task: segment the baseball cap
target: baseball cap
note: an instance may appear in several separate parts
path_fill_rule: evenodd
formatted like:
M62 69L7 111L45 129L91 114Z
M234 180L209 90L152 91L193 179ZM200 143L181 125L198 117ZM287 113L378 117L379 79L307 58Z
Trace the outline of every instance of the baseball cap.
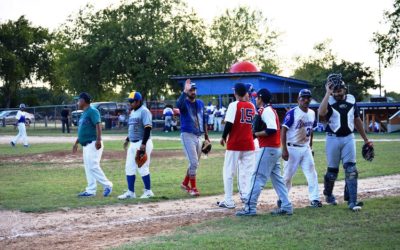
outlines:
M84 92L83 92L79 94L79 99L81 99L85 100L85 102L89 104L91 101L91 97L88 93Z
M191 88L189 89L197 89L196 83L195 82L191 82Z
M27 106L23 103L22 102L19 106L20 109L22 109L26 107Z
M244 95L248 92L247 91L246 87L244 83L236 83L234 86L235 93L236 93L240 96L246 96Z
M257 92L257 97L262 99L261 100L265 103L265 104L270 103L272 96L269 90L268 90L264 88L263 88L261 89Z
M131 102L137 101L138 100L142 100L142 94L141 96L140 92L139 92L134 91L130 93L128 97L128 101Z
M298 97L300 98L301 97L307 97L311 98L312 96L311 91L307 89L304 89L300 90Z

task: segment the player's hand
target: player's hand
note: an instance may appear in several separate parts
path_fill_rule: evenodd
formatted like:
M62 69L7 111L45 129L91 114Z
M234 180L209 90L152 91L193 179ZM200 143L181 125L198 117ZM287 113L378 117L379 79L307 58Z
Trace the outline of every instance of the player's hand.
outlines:
M333 83L331 82L327 82L325 86L326 90L326 93L331 94L333 93Z
M123 145L124 150L126 151L129 143L128 141L125 141Z
M145 152L146 150L146 145L142 144L141 145L139 149L140 151Z
M102 145L101 144L101 140L96 140L95 146L97 150L101 149Z
M287 148L283 148L282 152L282 156L283 160L288 161L289 155Z
M78 148L78 144L76 142L73 146L72 151L73 155L74 154L76 153Z
M224 147L226 143L226 140L223 138L221 138L220 141L220 145L222 145Z
M184 93L186 93L187 94L191 88L191 80L189 79L188 78L185 82Z

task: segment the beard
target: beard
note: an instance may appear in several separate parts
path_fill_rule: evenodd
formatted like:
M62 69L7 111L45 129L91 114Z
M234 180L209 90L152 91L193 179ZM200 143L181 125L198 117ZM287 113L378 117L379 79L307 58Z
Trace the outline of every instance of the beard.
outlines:
M192 93L194 94L188 95L188 99L192 101L195 100L196 96L196 94Z

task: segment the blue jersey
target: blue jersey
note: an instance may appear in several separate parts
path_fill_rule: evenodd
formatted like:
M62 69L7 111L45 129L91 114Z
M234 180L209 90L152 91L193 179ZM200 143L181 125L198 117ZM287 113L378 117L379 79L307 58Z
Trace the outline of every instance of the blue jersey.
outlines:
M196 135L200 135L205 132L204 130L205 112L204 103L200 100L195 99L195 102L190 102L186 97L188 96L183 92L178 99L176 104L180 111L181 132L185 132L192 133Z

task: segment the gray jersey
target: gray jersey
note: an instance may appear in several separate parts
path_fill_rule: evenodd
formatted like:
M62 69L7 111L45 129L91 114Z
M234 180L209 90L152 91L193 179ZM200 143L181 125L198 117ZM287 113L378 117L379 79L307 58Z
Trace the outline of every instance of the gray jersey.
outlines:
M130 141L133 141L142 140L144 135L144 128L147 127L152 127L152 116L149 110L143 105L138 109L136 110L132 110L128 121L129 128L128 129L128 136Z

